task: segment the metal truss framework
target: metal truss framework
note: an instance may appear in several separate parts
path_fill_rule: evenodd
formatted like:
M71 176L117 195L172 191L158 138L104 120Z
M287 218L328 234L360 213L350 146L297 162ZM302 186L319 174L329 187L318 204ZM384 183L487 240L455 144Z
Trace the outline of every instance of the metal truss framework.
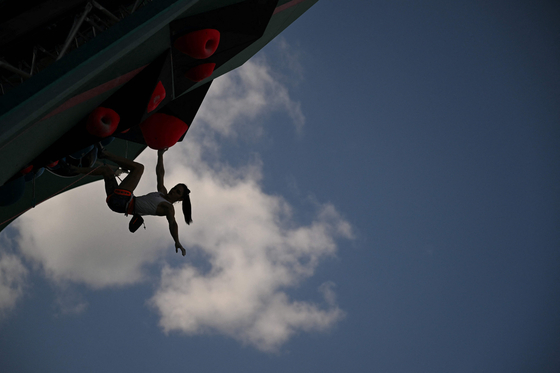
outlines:
M73 50L78 48L102 33L121 20L154 0L132 0L119 2L115 8L114 2L109 2L114 6L110 10L94 0L90 0L83 7L79 7L71 14L53 20L40 28L46 31L69 24L69 18L72 22L71 26L66 35L65 39L50 40L48 45L41 43L36 43L32 40L27 40L20 43L16 40L17 48L29 51L28 57L22 57L16 53L11 53L10 47L0 51L0 96L1 96L49 66Z

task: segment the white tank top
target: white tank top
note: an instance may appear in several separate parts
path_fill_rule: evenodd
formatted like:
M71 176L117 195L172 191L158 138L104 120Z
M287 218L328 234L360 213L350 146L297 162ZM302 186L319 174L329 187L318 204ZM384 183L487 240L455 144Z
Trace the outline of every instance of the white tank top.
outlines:
M156 215L156 210L158 205L162 202L170 203L162 196L164 195L159 192L153 192L143 196L135 197L135 203L134 210L136 214L143 215Z

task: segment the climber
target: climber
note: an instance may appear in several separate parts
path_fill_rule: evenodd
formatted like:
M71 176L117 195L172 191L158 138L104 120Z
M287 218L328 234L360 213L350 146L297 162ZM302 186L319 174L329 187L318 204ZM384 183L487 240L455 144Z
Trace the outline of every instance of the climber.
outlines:
M168 191L164 185L164 176L163 155L168 148L158 150L158 157L156 169L157 185L157 191L141 196L134 196L133 192L142 177L144 166L137 162L113 154L100 147L98 153L98 159L106 159L113 162L129 173L119 185L116 178L115 171L108 165L89 168L69 166L71 170L77 173L103 176L107 197L106 201L110 209L118 213L130 214L134 215L130 228L133 233L143 222L142 215L166 216L169 224L169 230L175 243L176 253L180 249L183 256L187 254L180 242L178 235L178 227L175 217L175 210L173 206L175 202L182 201L182 208L185 221L189 225L192 221L191 212L190 191L185 184L178 184Z

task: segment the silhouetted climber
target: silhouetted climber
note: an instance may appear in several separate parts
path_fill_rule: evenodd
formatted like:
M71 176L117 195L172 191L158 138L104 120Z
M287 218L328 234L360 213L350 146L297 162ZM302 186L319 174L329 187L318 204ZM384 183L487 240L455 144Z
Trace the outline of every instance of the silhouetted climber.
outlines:
M133 214L134 216L131 226L135 218L140 222L134 229L131 227L131 231L135 231L142 223L141 215L166 216L169 223L169 230L175 242L176 253L180 249L184 257L186 251L179 242L178 230L173 203L182 201L182 208L185 220L188 225L192 222L191 213L190 191L185 184L177 184L168 192L164 185L164 177L163 154L168 149L158 150L158 159L156 168L157 184L157 191L141 196L135 197L132 193L137 186L143 174L144 166L139 163L110 153L100 148L98 158L110 160L129 172L128 176L118 185L115 172L110 166L104 165L96 168L70 167L74 171L82 174L101 175L104 179L107 197L106 201L110 209L118 213Z

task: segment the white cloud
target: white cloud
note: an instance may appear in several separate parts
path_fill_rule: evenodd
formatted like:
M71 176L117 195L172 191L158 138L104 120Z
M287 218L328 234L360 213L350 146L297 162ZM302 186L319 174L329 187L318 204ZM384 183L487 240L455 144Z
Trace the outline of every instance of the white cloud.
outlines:
M275 40L274 46L277 47L272 50L272 54L269 60L275 75L280 75L282 81L287 81L291 84L296 85L303 79L305 70L301 62L302 58L308 59L310 57L301 47L293 46L280 34Z
M321 258L334 255L336 248L333 232L340 231L338 225L345 224L340 218L331 217L331 223L319 218L308 226L290 229L282 226L279 215L283 213L281 199L262 195L261 191L246 185L236 186L220 191L227 196L206 202L199 209L204 210L212 203L216 204L213 212L202 214L200 227L189 234L188 242L203 248L208 255L212 270L208 273L202 273L191 265L164 269L160 286L151 302L161 313L161 324L165 331L177 330L189 334L198 334L208 330L222 333L263 350L275 350L293 334L299 331L324 330L341 318L344 313L337 307L331 286L320 288L329 307L323 308L311 303L291 301L283 290L298 284L304 279L312 275ZM245 198L235 199L241 188L248 188L243 192ZM231 214L220 214L228 210Z
M352 228L330 204L320 205L313 220L306 225L297 225L291 217L292 207L280 196L266 194L261 184L263 166L258 157L240 167L234 167L223 161L220 151L221 142L244 138L251 133L257 138L263 132L262 117L275 110L285 112L300 130L305 120L299 104L290 98L287 88L273 77L264 58L248 62L241 68L218 79L213 85L186 140L165 154L166 186L185 181L191 190L194 223L187 227L179 216L180 238L187 251L187 259L175 253L165 219L146 217L147 230L141 229L134 234L127 231L128 218L112 213L105 204L104 190L101 181L66 193L40 205L20 218L13 225L19 229L19 250L26 258L44 271L45 275L55 283L82 283L94 288L131 285L150 279L157 281L148 269L163 266L157 288L150 302L160 316L160 323L165 332L177 331L188 334L199 334L208 331L220 333L265 351L275 351L295 333L302 331L321 331L331 326L345 314L337 305L332 284L328 283L319 288L325 300L321 305L312 302L291 300L287 291L312 275L322 259L336 255L338 237L352 238ZM136 194L142 194L155 190L155 152L148 150L138 158L147 168ZM88 304L74 296L68 312L81 313ZM189 257L206 259L209 270L204 270L189 261Z
M198 247L205 253L212 269L206 274L189 264L174 268L167 266L163 271L160 285L151 302L161 315L161 325L165 331L179 331L188 334L197 334L209 331L222 333L263 350L275 350L297 331L324 330L341 318L343 313L336 304L332 284L320 287L328 306L323 308L311 303L291 301L284 290L297 285L313 274L321 259L335 255L337 247L335 237L352 237L351 229L331 205L322 206L314 221L306 226L292 226L290 219L290 208L282 198L264 194L258 183L258 174L249 172L242 178L233 178L228 171L207 169L198 173L178 167L170 178L185 177L192 191L195 223L189 227L185 241L191 247ZM177 178L171 185L181 180Z
M134 235L128 232L127 225L129 218L111 212L104 203L105 195L101 181L67 192L40 205L20 217L13 225L19 230L18 243L21 251L26 258L41 266L47 277L56 282L69 281L86 284L93 288L128 285L140 281L144 276L144 265L157 259L165 245L160 235L152 235L141 229Z
M55 315L59 316L62 315L78 315L86 311L89 305L84 295L75 288L77 287L73 282L67 281L55 281L54 292L55 298L54 302L55 308Z
M0 315L3 315L14 308L17 302L23 295L23 291L25 287L28 274L28 270L27 270L18 256L4 252L0 252Z
M250 131L241 131L247 129L246 122L257 118L261 120L264 115L276 110L282 110L290 116L298 134L302 131L305 122L305 118L302 112L300 103L292 100L286 87L275 79L264 57L258 57L246 62L244 66L232 73L227 74L214 81L211 89L208 93L205 103L211 102L211 105L205 104L198 113L197 120L203 122L221 135L231 137L240 134L257 136L261 134L262 127L250 126Z

